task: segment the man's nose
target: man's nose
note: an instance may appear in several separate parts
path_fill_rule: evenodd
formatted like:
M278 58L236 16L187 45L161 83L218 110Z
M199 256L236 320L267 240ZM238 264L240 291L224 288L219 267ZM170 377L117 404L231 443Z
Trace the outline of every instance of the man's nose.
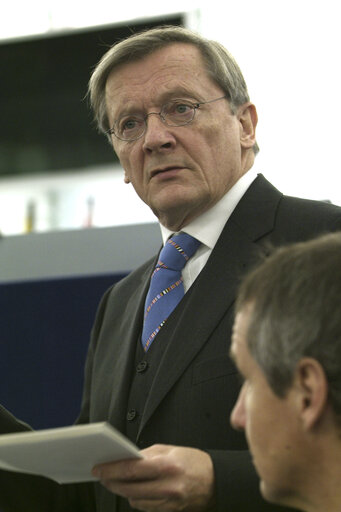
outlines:
M175 139L172 132L172 127L165 124L161 117L159 113L155 112L150 112L146 119L146 128L145 132L144 137L143 147L145 151L153 151L163 149L169 149L175 145Z
M245 430L246 421L245 398L245 388L244 384L239 393L239 395L230 416L230 422L233 428L237 430Z

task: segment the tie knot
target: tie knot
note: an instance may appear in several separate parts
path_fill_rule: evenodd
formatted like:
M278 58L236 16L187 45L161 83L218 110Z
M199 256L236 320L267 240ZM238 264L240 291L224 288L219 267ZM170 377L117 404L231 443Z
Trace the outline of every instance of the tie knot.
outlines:
M190 235L181 232L177 235L173 235L166 243L160 254L158 265L164 267L175 270L182 270L186 263L193 255L196 251L200 243L199 241Z

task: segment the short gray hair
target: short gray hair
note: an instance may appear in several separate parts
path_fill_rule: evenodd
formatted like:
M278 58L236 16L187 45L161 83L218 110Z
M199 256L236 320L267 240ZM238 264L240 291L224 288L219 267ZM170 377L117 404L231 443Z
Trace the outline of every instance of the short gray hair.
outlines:
M110 128L108 119L105 92L105 87L109 74L121 65L139 60L155 51L173 43L180 42L194 45L199 49L205 62L208 75L222 88L229 101L232 112L239 106L250 100L246 84L240 69L232 55L218 42L209 40L195 32L183 27L173 26L162 26L135 34L113 45L104 55L96 67L90 79L88 92L96 123L101 132L106 133ZM259 149L256 143L253 150L256 154Z
M341 232L322 236L310 241L293 244L276 250L248 275L244 279L240 287L236 304L237 313L250 304L250 321L247 334L247 342L250 352L261 368L271 388L278 396L283 397L291 385L298 362L302 357L311 357L317 360L323 368L329 384L330 401L339 418L341 414Z

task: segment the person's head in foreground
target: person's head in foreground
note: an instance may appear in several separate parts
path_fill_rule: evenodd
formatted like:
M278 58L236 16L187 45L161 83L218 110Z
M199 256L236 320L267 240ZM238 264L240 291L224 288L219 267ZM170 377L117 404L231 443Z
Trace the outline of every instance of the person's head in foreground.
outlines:
M248 275L242 283L238 294L231 353L243 378L243 383L238 400L231 414L231 423L235 428L245 430L255 466L261 480L261 491L265 499L279 504L292 506L311 512L341 512L341 232L303 243L299 243L279 249Z

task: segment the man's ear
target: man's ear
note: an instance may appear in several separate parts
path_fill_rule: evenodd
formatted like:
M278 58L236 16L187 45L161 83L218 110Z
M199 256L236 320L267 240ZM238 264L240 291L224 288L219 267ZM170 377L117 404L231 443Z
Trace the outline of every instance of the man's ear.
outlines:
M328 384L326 376L322 366L316 359L307 357L301 359L297 367L295 377L295 383L297 392L299 413L302 425L305 430L310 430L316 426L323 415L328 403Z
M242 148L246 149L250 148L254 146L256 142L256 129L258 118L256 106L249 102L242 105L238 108L237 114L240 124L240 139Z

